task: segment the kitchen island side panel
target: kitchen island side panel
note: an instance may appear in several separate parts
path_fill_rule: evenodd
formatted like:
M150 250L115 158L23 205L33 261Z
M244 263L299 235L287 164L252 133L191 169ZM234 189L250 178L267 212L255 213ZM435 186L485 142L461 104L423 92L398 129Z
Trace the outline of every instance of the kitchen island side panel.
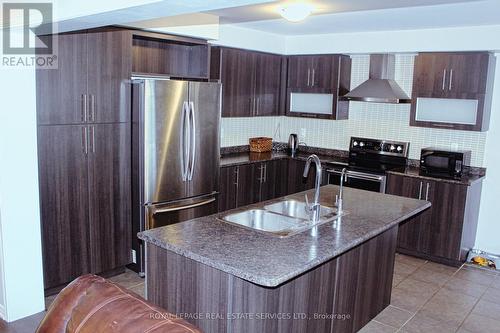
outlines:
M182 317L206 332L236 332L240 333L251 332L323 332L327 333L356 332L385 308L390 302L393 270L398 227L396 226L379 235L295 278L277 287L272 288L260 286L151 244L147 242L147 261L146 274L148 299L171 313Z

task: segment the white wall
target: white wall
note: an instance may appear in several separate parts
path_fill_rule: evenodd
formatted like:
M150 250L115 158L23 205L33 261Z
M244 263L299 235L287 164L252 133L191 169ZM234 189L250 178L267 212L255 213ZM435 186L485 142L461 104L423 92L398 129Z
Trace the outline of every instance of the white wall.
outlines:
M478 232L476 239L476 247L492 253L500 254L500 237L499 208L500 186L500 154L498 151L498 145L500 142L500 63L497 63L497 67L495 80L494 95L495 96L492 107L491 125L487 137L485 155L485 167L487 167L487 177L483 184L482 199L480 210L480 214ZM500 53L496 55L500 60Z
M278 35L254 30L243 28L232 25L220 25L219 36L218 40L211 41L212 44L217 45L261 51L281 54L285 54L286 50L285 38Z
M500 50L500 26L481 26L475 27L414 30L348 33L294 36L286 37L286 54L307 54L334 53L359 54L387 52L395 53L433 51L451 51Z
M36 137L36 96L34 71L23 69L0 69L0 100L2 104L0 110L0 225L1 241L0 278L4 278L3 300L1 305L5 310L5 319L11 321L43 311L45 307L44 301L39 208Z

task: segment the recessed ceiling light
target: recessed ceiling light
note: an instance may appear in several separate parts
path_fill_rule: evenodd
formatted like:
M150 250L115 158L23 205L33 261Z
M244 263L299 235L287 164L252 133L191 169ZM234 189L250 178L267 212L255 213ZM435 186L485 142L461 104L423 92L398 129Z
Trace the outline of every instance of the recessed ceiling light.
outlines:
M289 21L294 22L298 22L303 20L311 14L314 9L314 7L310 4L302 2L291 3L285 4L279 8L279 12L282 17Z

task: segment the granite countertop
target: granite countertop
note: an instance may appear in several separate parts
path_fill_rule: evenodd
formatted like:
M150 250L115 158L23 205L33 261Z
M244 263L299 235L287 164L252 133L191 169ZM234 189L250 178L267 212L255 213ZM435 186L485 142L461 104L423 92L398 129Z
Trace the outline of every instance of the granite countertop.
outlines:
M263 153L241 152L230 153L222 154L220 161L220 166L225 167L234 166L267 161L292 158L300 160L306 160L312 153L316 153L323 164L348 164L348 157L339 153L339 151L333 151L324 149L320 151L301 152L293 157L282 151L275 151ZM407 176L436 181L466 185L471 185L476 182L482 181L487 171L483 168L468 168L460 179L453 179L438 177L433 177L421 174L420 168L414 165L410 165L405 168L387 171L388 174L394 174Z
M463 173L462 177L458 179L445 178L441 177L434 177L422 174L420 168L416 166L409 166L402 170L395 170L387 171L388 174L394 174L407 176L419 178L432 181L446 182L449 183L465 185L469 186L479 181L482 181L485 176L485 169L479 168L474 168Z
M246 152L226 154L222 155L220 161L220 166L223 167L241 165L252 163L263 162L272 160L287 159L293 158L300 160L305 160L313 153L299 153L293 157L284 152L276 151L271 152L261 153ZM319 158L322 163L347 163L348 159L342 156L326 155L317 153Z
M218 219L223 215L260 207L283 199L276 199L192 220L139 233L139 238L150 243L256 284L268 287L275 287L339 255L395 226L399 223L428 208L431 204L426 201L393 196L349 188L344 188L344 208L346 212L340 219L317 226L315 236L310 230L285 238L280 238L226 223ZM333 206L335 196L338 192L338 186L329 185L321 187L321 205ZM302 200L306 192L311 198L313 190L291 195L285 198Z

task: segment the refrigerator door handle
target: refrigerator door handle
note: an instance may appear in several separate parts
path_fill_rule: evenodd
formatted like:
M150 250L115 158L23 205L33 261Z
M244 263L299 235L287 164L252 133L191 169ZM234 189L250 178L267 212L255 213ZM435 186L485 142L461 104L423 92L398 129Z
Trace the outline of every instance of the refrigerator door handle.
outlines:
M195 166L196 158L196 123L194 106L194 102L190 101L189 104L190 119L191 123L190 132L191 136L190 141L190 148L191 160L188 180L190 181L192 180Z
M180 152L181 164L181 176L183 181L187 181L188 172L189 140L189 128L187 119L188 117L188 111L187 113L188 104L187 102L183 102L181 118L180 142L181 150L180 148L181 154Z
M216 199L216 197L212 197L212 198L201 201L187 205L175 206L173 206L161 208L155 209L157 208L151 208L151 213L149 214L154 215L162 213L177 211L182 210L189 209L205 205L214 202Z

